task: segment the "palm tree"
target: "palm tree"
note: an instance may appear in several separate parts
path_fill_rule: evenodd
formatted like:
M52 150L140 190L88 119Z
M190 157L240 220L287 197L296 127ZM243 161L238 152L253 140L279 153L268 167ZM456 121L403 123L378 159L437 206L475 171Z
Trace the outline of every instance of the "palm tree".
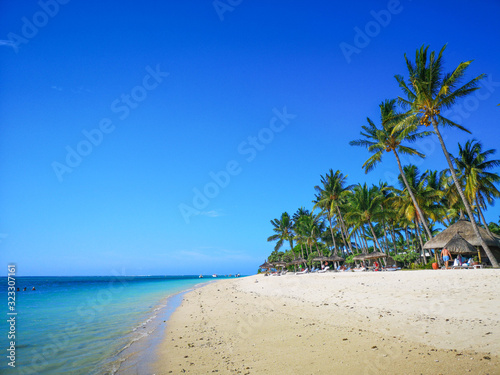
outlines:
M486 171L500 165L500 160L487 160L489 156L494 154L497 151L493 149L482 151L482 144L473 139L466 142L463 148L459 143L459 154L458 158L451 156L457 167L460 176L464 182L465 188L465 195L468 201L472 206L475 202L476 207L486 229L489 233L488 225L485 219L481 208L486 209L486 201L490 204L494 203L494 198L500 197L500 192L494 184L500 182L500 176L496 173Z
M409 74L408 82L400 75L395 75L396 79L407 98L398 97L399 103L408 110L404 115L403 120L393 129L394 133L412 125L417 121L426 126L432 125L447 160L454 183L470 218L473 229L490 261L494 267L499 267L498 263L488 246L480 234L470 206L465 196L453 166L452 161L439 130L439 126L448 126L457 128L468 132L464 127L440 115L440 109L450 109L458 99L465 97L479 88L478 83L486 75L482 74L462 85L460 83L464 76L467 68L472 61L462 62L452 73L445 73L442 60L442 55L446 47L445 44L436 58L434 50L429 57L427 53L428 47L422 46L416 53L416 60L413 64L404 54Z
M293 223L288 213L283 212L280 219L274 219L270 221L273 227L274 235L270 236L267 240L268 242L277 241L274 250L276 253L283 245L284 241L289 241L290 247L293 253Z
M319 221L319 217L312 214L301 216L295 224L295 229L298 235L306 246L306 254L308 255L313 252L312 247L314 244L317 250L317 245L318 239L324 229L324 223Z
M500 235L500 221L499 219L498 223L490 222L488 226L489 226L490 233L491 232L497 235Z
M359 184L355 186L349 200L350 211L347 212L346 217L357 223L358 227L362 228L363 224L367 224L371 231L374 243L378 249L382 250L375 232L372 222L373 221L377 222L382 219L383 212L382 207L383 196L380 192L378 188L374 185L369 189L365 182L364 186Z
M404 141L413 142L420 138L430 135L430 131L417 132L418 128L417 124L410 125L397 131L394 130L395 123L393 119L398 117L396 110L396 100L386 100L379 105L381 114L381 128L377 127L370 118L367 118L368 126L361 126L365 133L361 132L364 139L353 140L349 145L364 146L373 154L363 165L366 174L380 162L385 151L394 153L399 169L401 175L420 219L430 240L432 237L424 216L411 190L404 174L399 156L399 153L409 155L416 155L423 158L425 155L410 147L400 144Z
M396 194L391 198L394 208L397 210L400 217L404 216L409 222L415 223L415 230L422 249L422 253L425 264L426 262L425 254L423 250L423 242L419 232L418 223L420 219L412 200L415 199L425 215L435 221L443 212L439 203L443 194L441 190L436 190L430 187L427 182L427 173L421 174L415 165L404 166L404 171L403 175L399 177L400 184L403 189L402 191L392 187L392 191ZM409 189L406 185L403 181L402 176L406 176L406 183L408 183ZM410 198L410 191L414 199ZM430 240L432 236L427 239Z
M318 193L316 197L314 209L318 207L325 211L325 214L328 210L327 216L330 222L330 228L332 228L332 223L331 218L335 215L337 215L338 220L337 220L344 243L346 243L351 251L352 253L351 243L347 241L346 237L348 236L347 231L341 210L340 208L352 188L352 185L346 186L347 180L347 176L345 176L338 170L334 173L332 169L330 169L328 174L321 176L322 187L316 186L315 188Z
M426 170L425 174L426 183L428 188L435 191L441 192L441 198L435 202L436 206L434 211L436 215L435 216L434 221L439 222L445 225L445 221L448 217L447 207L450 199L455 202L461 199L459 197L456 193L452 197L450 193L450 188L449 181L454 182L449 178L447 170L438 171L436 170Z
M319 207L325 215L330 225L329 226L334 247L338 255L340 255L340 250L336 243L333 226L333 219L336 215L339 217L338 224L340 224L342 236L345 244L345 237L341 222L341 213L339 207L340 202L345 196L350 187L351 186L346 187L344 186L347 176L344 177L342 173L338 170L334 173L331 168L325 176L321 176L321 182L322 186L314 186L317 193L315 197L313 210Z

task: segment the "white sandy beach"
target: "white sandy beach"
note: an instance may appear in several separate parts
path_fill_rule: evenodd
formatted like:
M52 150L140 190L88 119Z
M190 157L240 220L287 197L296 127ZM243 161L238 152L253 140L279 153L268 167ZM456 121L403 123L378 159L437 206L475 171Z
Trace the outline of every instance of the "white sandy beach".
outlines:
M166 336L159 350L155 374L189 373L194 374L218 373L223 374L329 374L333 373L374 374L500 374L500 301L498 289L500 278L500 270L430 270L369 273L338 273L274 276L257 275L239 279L222 280L188 293L167 324Z

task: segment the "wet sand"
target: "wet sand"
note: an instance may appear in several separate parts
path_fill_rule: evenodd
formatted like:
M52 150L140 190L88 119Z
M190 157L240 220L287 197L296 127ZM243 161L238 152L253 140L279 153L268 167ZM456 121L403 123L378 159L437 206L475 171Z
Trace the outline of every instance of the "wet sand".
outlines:
M335 273L275 276L258 275L238 279L222 280L186 294L181 305L171 316L153 368L156 374L322 374L341 373L366 374L500 374L500 299L498 289L500 282L500 270L430 270L371 273Z

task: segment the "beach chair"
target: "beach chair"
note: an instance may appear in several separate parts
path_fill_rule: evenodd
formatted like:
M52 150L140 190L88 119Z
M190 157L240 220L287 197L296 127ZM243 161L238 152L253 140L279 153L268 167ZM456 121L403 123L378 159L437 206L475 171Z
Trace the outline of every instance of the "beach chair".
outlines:
M295 275L299 275L309 273L308 267L307 269L306 267L305 270L300 272L296 272Z
M362 268L354 268L353 271L356 272L363 272L367 270L365 267L360 267Z
M385 272L390 271L388 272L400 270L402 269L400 267L396 267L395 265L393 266L387 267L382 269L382 271L387 271Z
M321 270L318 270L317 273L323 273L327 272L330 268L331 267L327 266Z

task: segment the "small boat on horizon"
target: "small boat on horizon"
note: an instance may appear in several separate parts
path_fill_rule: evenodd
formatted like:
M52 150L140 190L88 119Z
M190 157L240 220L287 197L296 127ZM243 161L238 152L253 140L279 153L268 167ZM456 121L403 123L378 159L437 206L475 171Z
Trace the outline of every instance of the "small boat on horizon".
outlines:
M199 278L203 278L203 275L199 275Z
M212 277L216 278L218 276L215 274L213 274Z

